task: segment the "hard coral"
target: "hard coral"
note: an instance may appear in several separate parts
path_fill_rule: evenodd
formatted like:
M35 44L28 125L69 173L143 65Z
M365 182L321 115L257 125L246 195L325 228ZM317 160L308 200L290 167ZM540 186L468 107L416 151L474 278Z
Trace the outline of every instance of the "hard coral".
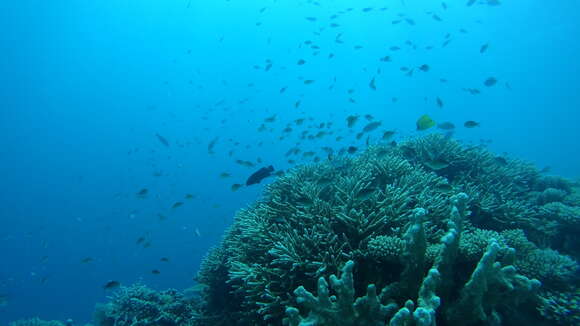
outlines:
M267 187L266 195L253 205L239 212L220 245L204 262L198 278L207 285L203 317L223 316L229 325L276 325L286 318L288 322L303 324L315 319L308 307L296 305L308 297L323 300L328 290L329 309L335 309L339 303L355 320L366 311L381 311L381 307L396 304L400 309L390 317L393 325L438 323L446 326L460 323L454 316L465 316L465 325L489 324L500 319L509 324L528 316L516 307L522 302L538 303L537 288L540 280L544 284L542 290L565 293L579 282L574 276L575 258L560 254L559 236L565 233L538 203L538 193L565 184L560 180L544 178L531 164L495 155L482 147L466 147L454 140L437 135L408 140L399 146L372 146L357 157L339 157L335 160L294 168ZM344 300L352 305L358 297L375 303L359 311L338 301L344 292L331 278L330 287L322 282L342 270L345 278L352 271L352 287ZM529 317L538 322L553 322L537 312ZM554 273L545 273L548 262L557 266ZM375 301L372 289L382 290ZM300 286L304 288L294 296L293 291ZM329 316L315 320L334 320ZM434 297L442 298L439 307ZM380 320L387 323L387 314Z

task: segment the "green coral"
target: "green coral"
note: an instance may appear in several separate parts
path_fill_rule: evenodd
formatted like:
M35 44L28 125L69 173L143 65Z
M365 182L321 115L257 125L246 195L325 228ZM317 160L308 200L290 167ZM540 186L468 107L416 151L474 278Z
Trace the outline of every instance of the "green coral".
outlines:
M114 294L109 302L105 304L97 305L94 316L95 324L99 326L191 326L196 325L199 320L198 303L197 299L184 296L183 294L175 290L156 291L142 285L137 284L127 287L120 287Z
M15 321L9 323L9 326L65 326L65 323L63 323L59 321L54 320L48 321L40 319L36 317L35 318L27 319L23 319Z
M450 326L455 322L449 311L468 314L472 324L488 323L494 320L514 321L523 316L524 312L512 311L521 301L505 301L498 292L538 305L533 277L544 283L542 290L566 293L579 282L574 276L577 258L567 229L561 227L565 209L557 205L565 205L575 211L579 207L568 200L575 190L566 190L567 181L560 178L545 178L530 163L497 156L481 147L466 147L454 140L437 134L405 141L399 146L372 146L358 156L337 158L333 160L294 168L268 186L262 199L239 212L220 245L204 260L198 279L209 287L204 294L203 317L223 316L225 325L275 325L286 319L301 323L309 319L309 311L297 304L293 290L303 287L298 297L305 298L322 287L329 291L330 308L334 307L333 295L339 299L332 281L326 286L319 282L339 273L349 260L357 263L353 277L353 294L344 299L352 306L357 298L372 298L374 289L383 289L376 295L379 305L396 304L399 309L390 317L393 324L428 323L435 319ZM466 287L473 277L473 284L486 281L489 285L482 295L481 313L471 314L460 303L467 289L476 289L475 285ZM484 270L495 270L496 278L471 276L489 250L495 251ZM434 161L446 162L433 170ZM563 203L552 201L556 192ZM435 297L440 298L440 306L436 307ZM538 199L542 193L551 199ZM319 292L312 297L323 300ZM539 313L534 318L544 321Z

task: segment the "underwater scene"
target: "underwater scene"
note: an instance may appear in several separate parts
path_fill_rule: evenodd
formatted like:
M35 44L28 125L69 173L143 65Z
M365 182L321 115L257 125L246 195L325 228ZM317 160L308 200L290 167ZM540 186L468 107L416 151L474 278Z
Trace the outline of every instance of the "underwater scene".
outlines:
M4 1L0 6L0 275L0 326L391 326L580 325L580 2L575 0L544 1L484 0L152 0L46 1Z

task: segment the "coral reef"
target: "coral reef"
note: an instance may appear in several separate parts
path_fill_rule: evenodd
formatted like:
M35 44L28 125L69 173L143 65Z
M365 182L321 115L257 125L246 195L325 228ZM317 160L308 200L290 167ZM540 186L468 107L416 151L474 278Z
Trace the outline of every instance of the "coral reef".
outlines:
M43 320L40 319L36 317L36 318L18 320L9 323L9 326L63 326L68 325L68 323L66 324L62 322L54 320L49 321Z
M121 287L114 293L109 303L97 305L94 315L94 321L97 326L174 326L197 325L199 318L198 307L196 298L190 298L175 290L156 291L142 285L137 284L129 287Z

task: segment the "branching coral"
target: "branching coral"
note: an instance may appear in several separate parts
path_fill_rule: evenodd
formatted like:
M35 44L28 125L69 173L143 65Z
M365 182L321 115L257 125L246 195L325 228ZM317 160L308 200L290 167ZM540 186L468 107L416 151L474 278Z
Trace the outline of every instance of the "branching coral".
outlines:
M352 277L354 294L347 297L352 313L362 315L352 307L356 298L368 300L375 311L394 303L400 308L390 317L393 325L437 323L451 326L457 321L448 315L452 311L468 314L472 325L501 319L510 321L521 315L505 307L519 302L504 300L498 293L525 299L535 296L536 278L544 284L543 289L563 293L579 282L574 276L577 256L573 255L572 237L565 238L564 220L574 223L576 206L569 201L574 191L565 189L567 183L559 179L543 177L532 165L521 161L497 156L481 147L466 147L454 140L436 134L406 141L399 146L372 146L356 157L339 157L334 160L294 168L268 186L264 198L238 213L219 247L203 263L198 279L210 288L204 295L203 316L228 316L229 325L274 325L286 318L289 323L307 323L309 311L293 310L297 305L294 289L303 286L297 295L306 303L306 298L324 300L325 293L312 294L315 290L334 292L338 301L340 296L331 278L330 286L321 283L347 266L347 261L355 261L356 271ZM474 284L488 282L480 302L465 293L478 289ZM479 313L463 311L478 301L481 305ZM329 293L330 309L339 309ZM382 289L374 300L375 289Z

